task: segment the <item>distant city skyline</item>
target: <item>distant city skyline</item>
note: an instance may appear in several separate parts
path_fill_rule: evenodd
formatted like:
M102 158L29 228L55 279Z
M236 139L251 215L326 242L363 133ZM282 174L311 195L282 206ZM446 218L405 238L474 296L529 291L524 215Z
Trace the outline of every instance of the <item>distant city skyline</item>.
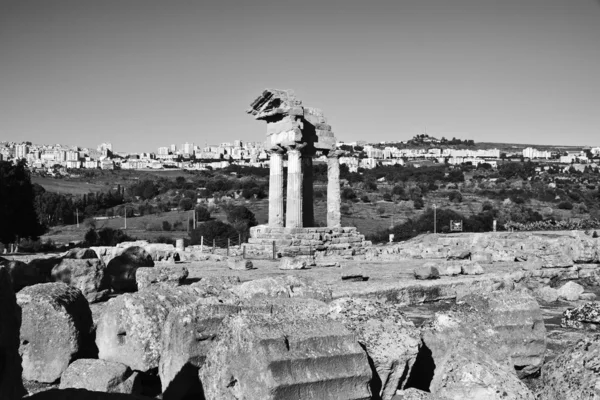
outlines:
M595 0L430 0L335 0L288 2L270 0L205 2L142 0L25 0L0 0L0 141L69 144L93 148L103 142L111 142L118 152L156 152L158 147L193 142L200 146L237 140L254 142L265 140L265 126L244 113L251 101L266 87L294 89L307 105L322 108L338 139L346 142L406 140L419 133L487 142L497 142L548 145L598 145L600 134L600 3Z

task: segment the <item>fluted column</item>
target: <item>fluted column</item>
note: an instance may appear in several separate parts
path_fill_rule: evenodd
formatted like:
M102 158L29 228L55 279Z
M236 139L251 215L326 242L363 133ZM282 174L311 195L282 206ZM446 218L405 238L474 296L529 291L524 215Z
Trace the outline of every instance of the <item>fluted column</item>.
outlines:
M332 151L327 155L328 171L327 202L327 227L341 227L341 213L340 208L341 204L340 181L340 173L339 158L342 152Z
M299 148L288 148L288 165L287 188L287 199L286 222L286 228L298 228L303 226L302 207L302 156Z
M279 150L273 150L270 154L270 167L269 190L269 206L268 225L271 227L283 227L284 223L283 182L284 182L283 169L283 149Z
M314 227L314 210L313 167L312 155L304 154L302 158L303 175L302 196L302 205L303 227Z

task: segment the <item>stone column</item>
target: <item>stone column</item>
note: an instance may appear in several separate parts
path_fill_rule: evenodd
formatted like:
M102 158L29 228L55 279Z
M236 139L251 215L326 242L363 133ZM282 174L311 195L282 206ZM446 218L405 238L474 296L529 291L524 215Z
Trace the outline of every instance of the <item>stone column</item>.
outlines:
M302 209L302 156L299 148L288 148L288 165L287 188L287 199L286 222L286 228L298 228L303 226Z
M283 149L278 150L274 150L270 152L270 168L269 191L269 208L268 223L269 227L283 227L284 225L283 183L284 179L283 172Z
M302 198L303 227L314 227L314 210L313 167L313 160L311 155L304 154L302 158L303 175Z
M340 209L341 203L340 176L339 158L342 152L334 151L330 151L327 156L328 168L327 204L327 227L341 227L341 213Z

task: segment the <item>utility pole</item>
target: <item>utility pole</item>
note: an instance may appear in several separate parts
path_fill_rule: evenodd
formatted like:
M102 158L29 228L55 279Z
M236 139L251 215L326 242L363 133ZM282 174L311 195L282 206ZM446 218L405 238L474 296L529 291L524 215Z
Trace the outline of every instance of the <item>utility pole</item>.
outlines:
M123 221L125 221L124 225L124 229L127 229L127 209L128 208L124 207L124 214L125 220Z
M436 204L433 204L434 214L434 234L438 233L437 232L437 225L436 227L437 222L436 211L437 207Z
M76 214L77 224L77 228L79 228L79 222L78 209L76 209Z

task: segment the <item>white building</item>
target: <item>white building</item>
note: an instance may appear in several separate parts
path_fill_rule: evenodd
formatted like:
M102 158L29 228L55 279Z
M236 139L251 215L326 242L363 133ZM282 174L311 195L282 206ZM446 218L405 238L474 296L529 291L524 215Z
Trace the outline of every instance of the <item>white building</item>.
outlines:
M159 147L157 153L160 156L165 156L170 154L170 150L169 147Z
M19 144L15 146L15 158L19 159L23 159L26 158L29 151L29 149L28 145L24 144Z
M523 157L532 159L541 158L547 159L551 158L551 152L547 151L539 151L536 149L530 147L523 150Z
M194 144L192 143L188 143L186 142L182 147L182 154L187 155L193 155L194 153Z

